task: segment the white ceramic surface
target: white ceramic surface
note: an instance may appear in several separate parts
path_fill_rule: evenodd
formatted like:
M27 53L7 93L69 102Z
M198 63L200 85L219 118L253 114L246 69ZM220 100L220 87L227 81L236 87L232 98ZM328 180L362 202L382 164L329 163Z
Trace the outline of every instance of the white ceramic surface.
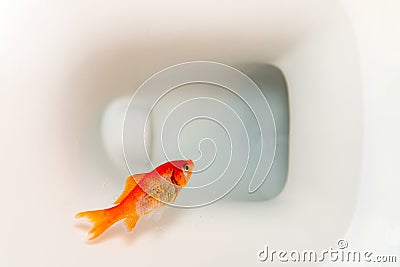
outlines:
M14 1L0 4L0 84L2 125L0 134L2 190L0 195L2 206L0 266L158 266L162 265L187 266L254 266L266 264L258 261L257 252L267 244L277 249L325 249L335 245L338 239L345 237L353 248L368 248L384 254L398 253L400 218L398 210L400 184L397 163L400 110L398 106L400 80L397 74L400 42L397 11L400 7L397 1L315 1L269 1L183 1L69 2ZM74 221L73 214L80 210L105 207L110 204L120 191L128 171L115 165L102 141L102 119L107 106L119 97L129 95L150 75L168 66L190 60L210 60L232 65L251 62L275 65L281 69L288 85L290 118L289 171L286 184L281 194L269 201L221 201L200 209L167 209L141 221L132 233L127 233L122 222L116 225L92 244L85 241L87 225Z

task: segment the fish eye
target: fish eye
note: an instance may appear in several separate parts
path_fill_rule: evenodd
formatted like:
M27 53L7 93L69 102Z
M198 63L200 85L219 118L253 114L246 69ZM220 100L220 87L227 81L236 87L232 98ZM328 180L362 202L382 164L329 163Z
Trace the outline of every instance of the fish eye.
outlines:
M184 168L185 171L189 171L189 166L187 165L185 165Z

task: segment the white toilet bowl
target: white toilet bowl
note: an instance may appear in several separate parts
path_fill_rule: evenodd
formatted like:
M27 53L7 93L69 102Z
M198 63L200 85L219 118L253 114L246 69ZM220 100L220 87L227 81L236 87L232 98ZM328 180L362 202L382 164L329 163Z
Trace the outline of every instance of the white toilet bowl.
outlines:
M320 251L336 245L338 240L347 238L350 245L361 247L365 240L360 229L374 229L372 224L366 225L368 192L377 184L381 189L373 199L382 199L385 195L384 185L368 172L373 159L369 145L375 137L365 132L376 121L369 119L373 112L367 105L373 101L373 88L365 84L380 77L367 77L364 71L371 70L363 41L369 38L361 30L367 28L357 12L358 5L333 1L272 1L204 2L195 3L167 2L126 3L125 7L107 3L91 6L55 5L41 9L34 7L31 12L20 11L34 21L26 30L10 17L18 29L25 34L21 39L19 62L7 67L7 76L25 90L6 93L14 99L3 107L19 110L5 116L16 116L9 123L17 133L4 133L4 140L18 139L17 144L5 142L6 160L13 159L14 164L7 164L4 177L16 177L5 181L4 188L18 189L18 193L4 192L4 203L11 203L3 211L12 215L4 225L6 242L1 246L7 262L19 266L25 261L42 265L83 266L138 265L147 266L167 265L184 266L253 266L265 264L258 259L258 252L267 245L275 249ZM239 69L256 82L262 83L263 71L273 79L282 79L280 106L272 95L268 100L278 114L280 136L278 166L255 194L246 192L250 178L228 196L212 204L200 208L186 209L168 207L140 221L132 233L128 233L122 223L117 224L92 243L84 241L89 225L74 221L73 216L77 211L107 207L121 191L129 171L124 164L120 143L116 141L122 130L122 112L132 94L150 76L172 65L195 60L219 62ZM392 241L391 245L378 247L384 252L397 247L399 214L391 216L389 211L383 215L386 236L380 240L378 233L368 240ZM152 168L139 154L136 159L138 172ZM158 134L159 122L156 115L146 134ZM153 148L151 158L156 162L162 162L159 150ZM154 147L160 146L158 139L151 139ZM37 34L30 36L30 28ZM399 198L390 194L392 201ZM138 113L138 121L144 117ZM26 250L26 256L19 255Z

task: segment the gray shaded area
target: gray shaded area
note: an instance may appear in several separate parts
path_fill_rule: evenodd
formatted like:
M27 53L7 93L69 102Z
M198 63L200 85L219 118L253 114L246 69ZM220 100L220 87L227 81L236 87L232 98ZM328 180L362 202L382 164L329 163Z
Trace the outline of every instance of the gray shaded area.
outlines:
M287 85L283 73L277 68L271 65L256 63L244 63L233 67L237 68L251 78L258 86L267 99L272 110L275 120L277 135L277 147L274 162L267 178L259 189L255 192L251 194L248 193L248 186L250 182L251 176L250 170L255 168L257 161L250 159L249 167L243 178L237 186L226 198L237 200L250 200L255 201L268 200L277 196L284 188L287 178L288 171L289 135L289 106ZM252 136L249 134L251 144L258 144L259 140L256 135Z

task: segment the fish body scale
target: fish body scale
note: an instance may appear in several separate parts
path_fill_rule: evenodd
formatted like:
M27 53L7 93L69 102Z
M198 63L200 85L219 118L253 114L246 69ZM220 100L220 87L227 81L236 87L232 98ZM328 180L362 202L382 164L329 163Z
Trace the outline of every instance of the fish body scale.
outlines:
M136 204L136 211L137 215L141 216L147 214L157 208L161 206L165 205L165 203L170 203L174 201L179 191L179 188L164 179L160 178L161 179L156 179L147 181L139 186L143 186L144 194L138 197Z

